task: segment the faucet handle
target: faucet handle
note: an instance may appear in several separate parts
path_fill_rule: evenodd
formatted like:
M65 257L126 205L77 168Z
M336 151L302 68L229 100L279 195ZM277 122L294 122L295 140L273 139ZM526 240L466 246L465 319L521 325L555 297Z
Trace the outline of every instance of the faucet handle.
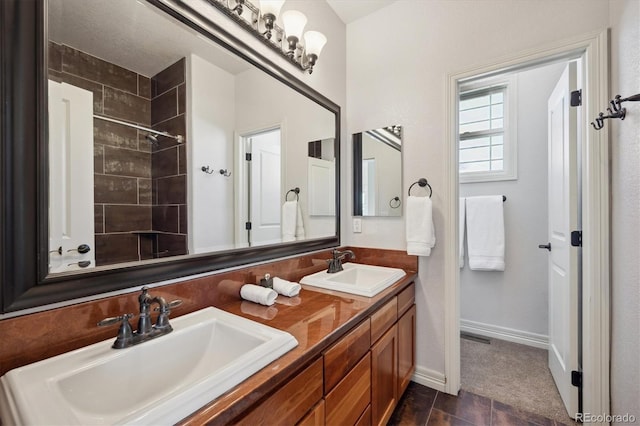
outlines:
M166 312L168 312L172 309L176 307L181 305L183 302L182 300L178 299L176 300L174 300L166 304ZM153 310L156 311L161 311L161 307L157 307Z
M121 349L129 346L133 336L133 332L130 324L128 320L134 316L130 313L128 314L124 314L120 316L107 318L100 321L97 325L100 326L107 326L112 325L117 323L121 323L116 339L113 344L112 347L116 349Z
M102 320L97 323L97 326L101 327L106 326L115 325L113 324L128 322L128 320L134 316L132 313L127 313L129 314L124 314L119 316L106 318Z

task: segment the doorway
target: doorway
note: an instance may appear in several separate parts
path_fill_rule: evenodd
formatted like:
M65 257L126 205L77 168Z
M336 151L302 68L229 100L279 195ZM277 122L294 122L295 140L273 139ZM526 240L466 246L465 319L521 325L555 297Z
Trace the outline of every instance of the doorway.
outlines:
M609 195L607 134L591 130L587 117L597 116L599 109L608 102L607 82L608 74L608 35L605 31L558 42L502 59L496 63L448 76L447 119L446 138L449 142L449 160L446 165L444 202L445 210L454 216L459 209L457 101L459 97L459 84L475 76L491 77L509 71L531 67L551 61L583 58L584 73L579 77L584 89L582 95L583 108L579 118L581 138L582 210L582 249L584 261L581 267L583 290L581 295L582 307L583 340L581 344L583 356L581 373L583 397L582 412L609 412L609 350L610 346L609 323ZM457 394L460 389L460 323L459 223L450 221L444 231L445 241L453 241L445 250L445 317L444 343L445 347L445 374L442 380L442 389L449 394Z
M280 127L242 135L241 144L244 149L243 173L244 181L240 186L245 189L240 191L245 204L244 223L240 224L245 230L243 239L249 247L279 243L281 241L281 224L282 182L281 175L282 163L281 132Z
M565 423L570 422L563 403L564 399L573 415L578 411L577 390L563 382L564 375L556 371L552 376L549 366L558 367L559 352L564 364L578 371L578 349L567 342L577 342L579 330L576 322L566 321L578 315L555 290L561 286L549 286L551 272L559 270L555 265L549 267L549 259L563 250L548 251L544 248L550 236L563 235L557 227L549 233L550 225L569 215L556 205L559 184L552 183L558 174L553 172L557 161L548 141L549 99L568 67L575 71L581 61L551 61L522 69L513 70L490 77L472 77L460 84L459 118L459 175L461 255L460 273L461 385L463 390L479 394L524 410ZM488 253L501 259L488 263L483 259ZM580 106L575 106L571 111L575 117ZM575 119L569 124L575 129L578 123ZM572 329L561 329L566 322ZM482 234L491 227L490 236ZM572 176L579 177L574 167ZM561 310L556 302L564 302ZM577 302L577 293L570 301ZM575 138L570 146L577 146ZM574 165L577 153L573 152Z

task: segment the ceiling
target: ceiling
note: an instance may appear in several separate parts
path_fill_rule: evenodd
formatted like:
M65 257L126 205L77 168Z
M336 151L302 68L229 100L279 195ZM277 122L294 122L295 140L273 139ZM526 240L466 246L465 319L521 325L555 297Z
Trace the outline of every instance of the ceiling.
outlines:
M327 2L345 24L348 24L374 12L384 7L393 3L398 0L327 0Z
M193 53L233 74L239 73L250 67L247 62L240 60L229 52L183 25L178 24L156 8L143 1L121 0L95 1L79 0L49 0L49 35L51 40L61 44L66 44L78 49L146 76L151 76L181 58ZM326 0L345 24L352 22L395 2L397 0ZM196 0L183 0L206 16L209 12L206 3ZM105 43L106 36L110 42Z

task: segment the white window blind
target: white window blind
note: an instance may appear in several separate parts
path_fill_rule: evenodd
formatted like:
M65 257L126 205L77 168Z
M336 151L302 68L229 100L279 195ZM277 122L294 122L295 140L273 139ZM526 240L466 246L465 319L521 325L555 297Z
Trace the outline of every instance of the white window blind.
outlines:
M498 82L494 81L483 86L476 83L471 87L462 87L459 102L459 167L460 179L461 183L511 179L516 179L515 148L515 123L510 121L515 118L515 83L512 78Z
M504 145L505 113L504 103L506 87L502 86L462 94L460 100L459 118L460 128L460 136L459 169L460 173L486 171L504 171Z

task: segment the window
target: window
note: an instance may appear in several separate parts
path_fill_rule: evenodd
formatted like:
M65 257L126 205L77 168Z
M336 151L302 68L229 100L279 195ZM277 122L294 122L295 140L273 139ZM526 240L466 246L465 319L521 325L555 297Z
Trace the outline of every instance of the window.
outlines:
M516 111L510 111L509 107L515 105L515 81L503 81L487 84L486 80L483 85L462 85L459 104L459 163L460 183L473 182L516 179L515 149L516 145L514 120Z

